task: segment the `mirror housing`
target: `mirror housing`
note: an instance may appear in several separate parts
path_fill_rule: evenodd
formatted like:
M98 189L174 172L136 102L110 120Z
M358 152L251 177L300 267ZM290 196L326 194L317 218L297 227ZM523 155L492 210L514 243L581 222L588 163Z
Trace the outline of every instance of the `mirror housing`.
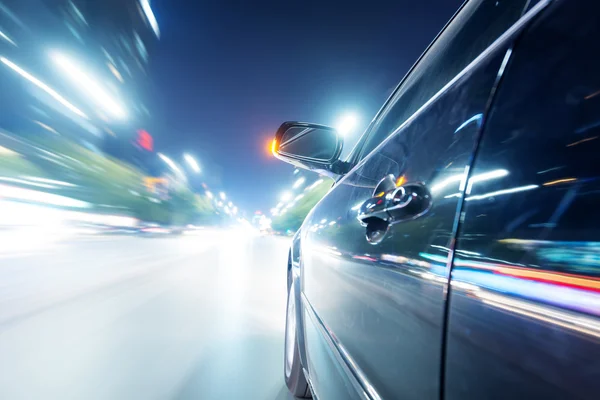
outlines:
M343 141L337 131L333 128L317 124L289 121L283 123L279 128L272 143L272 151L274 156L286 162L298 167L314 171L324 175L335 176L343 174L346 164L339 159L343 146Z

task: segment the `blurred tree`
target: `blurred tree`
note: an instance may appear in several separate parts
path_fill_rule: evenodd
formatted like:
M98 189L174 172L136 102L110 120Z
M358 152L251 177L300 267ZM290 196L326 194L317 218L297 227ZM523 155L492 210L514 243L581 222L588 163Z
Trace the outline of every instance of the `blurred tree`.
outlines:
M299 229L308 213L324 196L328 192L332 185L333 181L329 178L323 177L323 182L312 188L306 191L304 197L300 199L282 215L273 217L272 222L272 227L275 231L284 232L288 230L295 231Z

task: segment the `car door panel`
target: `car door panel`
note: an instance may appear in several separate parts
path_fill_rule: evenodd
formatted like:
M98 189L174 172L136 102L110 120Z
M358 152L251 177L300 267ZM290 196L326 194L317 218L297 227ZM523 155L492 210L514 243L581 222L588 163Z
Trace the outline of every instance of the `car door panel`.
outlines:
M507 171L502 177L478 182L465 195L464 218L457 241L451 284L444 398L534 399L597 398L600 391L600 211L600 172L598 158L600 150L600 59L590 46L600 40L598 20L600 5L595 2L573 0L555 2L530 28L518 42L494 100L471 175L484 174L497 170Z
M456 80L433 101L405 124L335 186L313 211L303 226L303 292L306 299L336 343L365 389L371 388L380 398L437 399L439 394L442 337L448 273L447 261L457 223L460 183L465 178L478 137L482 119L499 71L510 44L507 40L496 47ZM365 229L356 219L358 206L371 197L378 181L391 173L400 185L404 182L422 182L432 191L433 207L424 217L391 226L387 235L381 243L372 246L365 238ZM308 358L315 360L308 343Z

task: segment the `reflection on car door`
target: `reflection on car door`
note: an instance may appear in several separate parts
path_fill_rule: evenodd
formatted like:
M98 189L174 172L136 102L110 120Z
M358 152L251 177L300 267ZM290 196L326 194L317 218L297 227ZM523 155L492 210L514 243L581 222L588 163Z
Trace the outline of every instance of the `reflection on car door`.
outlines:
M303 300L305 311L304 319L307 332L319 331L348 367L352 376L372 398L438 399L440 395L443 332L450 254L457 223L460 197L454 194L466 177L487 105L514 36L508 35L498 41L402 125L333 188L305 221L303 244ZM426 186L433 199L431 210L418 218L391 225L384 239L374 246L365 239L366 229L357 221L357 212L363 202L372 197L379 182L388 175L393 175L393 184L400 186L415 183ZM346 381L341 390L334 387L340 381L333 378L321 354L323 345L315 334L308 334L306 344L309 368L317 396L327 393L327 398L344 398L350 389ZM395 118L403 104L400 100L383 111L384 118ZM327 380L318 377L325 370L330 374ZM388 126L385 120L379 126ZM447 191L455 185L453 193Z
M464 219L457 242L451 285L445 392L446 399L478 399L486 397L500 399L598 399L600 391L600 179L600 58L589 46L600 42L600 3L572 0L553 3L517 43L487 120L471 177L486 176L491 178L474 183L465 194Z

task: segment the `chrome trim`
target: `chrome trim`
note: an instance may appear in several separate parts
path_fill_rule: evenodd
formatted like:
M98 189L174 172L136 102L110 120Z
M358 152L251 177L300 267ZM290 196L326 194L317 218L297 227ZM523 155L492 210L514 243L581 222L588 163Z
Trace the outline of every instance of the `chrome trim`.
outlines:
M309 390L313 399L313 400L317 400L319 398L318 397L315 392L310 376L307 369L305 368L301 369L303 370L304 375L309 387Z
M386 137L382 142L369 153L364 156L351 170L342 177L339 182L343 181L363 165L370 156L381 149L398 132L415 119L432 103L447 91L452 86L465 75L473 69L491 53L504 44L504 41L508 40L513 34L515 34L528 23L540 12L552 2L552 0L542 0L523 15L509 28L472 61L460 72L426 102L406 120ZM393 106L393 101L385 107L385 108ZM382 110L377 114L381 114Z
M332 335L330 330L319 317L307 298L303 292L301 295L303 306L308 312L314 324L318 328L329 347L335 355L335 357L353 385L357 394L367 400L381 400L381 398L372 385L368 381L365 375L339 341Z

